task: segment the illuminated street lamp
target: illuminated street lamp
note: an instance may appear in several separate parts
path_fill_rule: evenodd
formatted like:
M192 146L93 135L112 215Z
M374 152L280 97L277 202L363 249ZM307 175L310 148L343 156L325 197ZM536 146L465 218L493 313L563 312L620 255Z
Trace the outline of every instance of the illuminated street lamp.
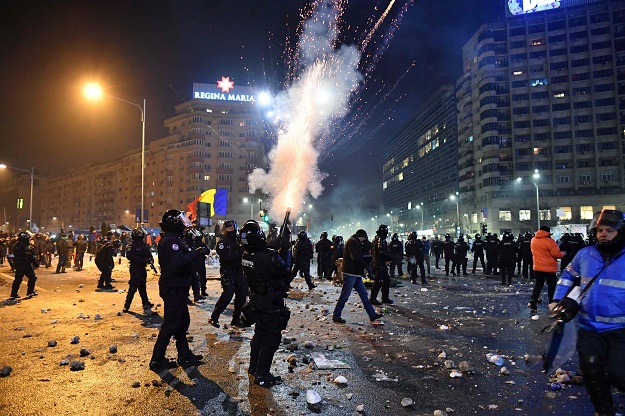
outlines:
M24 172L30 173L30 190L29 213L29 230L32 231L33 227L32 215L33 205L33 196L34 174L34 166L30 170L18 168L8 166L4 164L0 164L0 169L11 169Z
M417 209L421 211L421 225L420 223L421 229L424 229L424 215L422 205L423 207L423 202L421 202L420 205L417 205L416 208Z
M457 209L457 226L458 234L461 234L460 218L459 211L459 204L457 199L458 199L456 195L451 195L450 198L456 205Z
M540 218L539 197L539 188L537 182L540 177L539 172L538 174L538 169L535 169L535 173L531 176L534 180L529 181L534 185L536 192L536 198L537 220L537 229L540 229ZM516 181L518 182L522 182L522 178L517 178Z
M144 222L144 201L145 155L145 133L146 123L145 119L146 107L146 98L143 99L143 106L108 94L105 94L100 86L95 83L87 83L84 88L84 95L90 100L94 101L99 100L104 96L132 105L138 108L141 112L142 132L141 159L141 200L140 217L139 215L140 222L137 226L141 225L142 226Z

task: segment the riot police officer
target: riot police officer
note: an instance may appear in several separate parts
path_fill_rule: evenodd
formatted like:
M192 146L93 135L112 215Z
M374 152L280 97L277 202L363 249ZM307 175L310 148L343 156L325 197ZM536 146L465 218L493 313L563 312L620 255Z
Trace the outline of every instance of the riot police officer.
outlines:
M455 264L453 260L454 256L454 243L451 239L451 234L445 234L445 239L442 244L445 261L445 268L446 276L449 276L450 270L450 262L451 264L451 272L455 277Z
M389 298L390 286L390 277L386 263L392 261L393 257L390 253L386 239L388 235L388 226L383 224L378 227L376 235L372 242L373 267L375 276L375 281L370 294L370 303L374 305L380 305L383 303L391 304L394 302ZM381 288L382 295L382 302L377 300L377 295Z
M115 254L115 251L121 247L121 240L113 240L113 241L105 243L99 250L96 256L95 261L96 265L101 273L97 286L97 289L102 290L113 290L116 288L111 284L112 280L112 271L114 267L114 262L113 258Z
M203 355L195 354L190 350L186 336L190 321L187 298L191 282L191 275L195 273L194 262L198 256L209 254L209 248L201 247L195 250L189 249L182 239L185 229L193 225L181 211L173 209L166 212L159 224L164 234L158 245L158 257L161 270L161 275L159 279L159 294L163 300L164 306L164 318L153 351L149 369L155 370L171 364L165 356L166 350L172 336L175 336L178 355L177 361L180 365L202 361Z
M467 276L467 262L468 264L467 253L469 248L467 242L464 241L464 238L461 234L454 246L454 263L451 270L455 269L457 275L460 275L461 267L463 276Z
M526 232L522 241L517 247L519 258L523 259L522 260L522 271L524 280L529 278L534 279L533 262L533 258L531 250L531 245L532 233Z
M206 256L202 255L196 258L194 262L194 268L195 272L191 276L191 289L193 294L194 302L198 303L206 299L206 269L205 264ZM192 250L196 250L196 249L206 245L202 240L202 236L201 232L191 226L184 231L184 238L185 244ZM190 305L194 303L190 299L186 302ZM219 242L222 238L221 236Z
M315 250L317 254L317 275L319 278L323 278L331 280L331 276L328 276L329 266L329 261L332 242L328 238L328 234L326 231L322 231L319 241L315 244Z
M27 297L36 296L35 287L35 283L37 279L34 268L38 266L38 261L34 249L30 245L30 234L26 232L21 232L13 249L15 272L15 279L12 285L11 295L10 297L15 299L21 297L18 295L19 287L25 275L28 279L27 290Z
M234 308L231 325L241 327L243 325L240 319L241 310L247 301L248 285L243 273L241 261L243 252L240 245L237 233L237 225L235 221L231 220L225 221L222 229L223 237L217 244L216 248L220 261L220 271L221 285L223 290L221 295L217 302L208 322L215 327L219 327L219 318L230 303L233 297L235 297Z
M390 265L390 277L395 277L395 268L397 268L399 278L403 275L402 266L403 257L404 249L403 244L399 238L398 233L393 233L391 241L389 244L389 249L390 253L393 258Z
M141 228L135 228L131 233L131 242L128 247L125 254L130 263L129 268L130 274L129 287L124 306L123 312L128 312L130 308L134 295L138 291L142 301L143 309L148 310L154 306L149 300L146 287L147 277L146 266L150 264L153 265L154 261L150 250L144 241L147 233Z
M517 248L516 249L516 244L513 239L514 238L512 234L508 232L503 232L502 240L499 244L499 265L502 285L512 285L512 276L514 272Z
M310 273L310 263L313 256L313 246L305 231L300 231L298 234L298 238L294 246L294 263L291 275L292 279L296 277L298 272L303 273L304 277L310 291L317 286L313 283Z
M286 329L290 316L290 312L285 303L290 282L290 275L289 270L280 254L275 250L267 247L265 235L258 222L249 219L240 230L240 239L244 249L242 257L243 270L250 289L250 300L244 308L243 319L245 324L255 324L254 334L250 344L250 364L248 373L254 377L254 383L264 387L268 387L281 382L281 377L272 375L270 371L273 357L281 342L281 331Z
M475 274L478 258L481 262L483 273L486 269L484 258L484 249L485 243L481 238L481 234L475 234L475 238L471 248L471 251L474 255L472 274Z
M408 240L405 246L405 251L408 258L408 273L413 284L416 284L416 279L417 267L419 267L421 278L421 284L427 284L427 281L425 277L424 254L424 247L423 242L419 240L416 232L412 231L408 237Z

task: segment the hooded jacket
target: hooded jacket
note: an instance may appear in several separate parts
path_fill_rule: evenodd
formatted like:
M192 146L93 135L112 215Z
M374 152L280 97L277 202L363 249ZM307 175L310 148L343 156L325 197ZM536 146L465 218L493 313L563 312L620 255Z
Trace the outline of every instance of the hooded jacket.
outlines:
M550 238L550 233L543 230L538 230L535 234L531 241L531 250L533 258L533 270L536 271L550 273L556 273L558 270L558 266L557 259L561 258L566 254L560 250L556 242Z

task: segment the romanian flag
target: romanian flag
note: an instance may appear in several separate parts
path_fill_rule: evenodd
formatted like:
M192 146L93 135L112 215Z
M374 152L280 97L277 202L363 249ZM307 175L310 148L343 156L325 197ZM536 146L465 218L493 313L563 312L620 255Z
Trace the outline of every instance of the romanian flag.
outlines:
M221 215L226 216L227 212L228 195L228 191L224 189L210 189L205 191L186 207L188 212L190 220L194 220L197 215L197 203L201 202L210 204L210 217L217 215Z

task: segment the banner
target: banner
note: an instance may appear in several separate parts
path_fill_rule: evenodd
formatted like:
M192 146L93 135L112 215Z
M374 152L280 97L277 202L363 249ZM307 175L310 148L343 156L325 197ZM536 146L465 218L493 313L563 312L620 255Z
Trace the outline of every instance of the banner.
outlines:
M210 216L219 215L227 216L228 195L228 191L224 189L210 189L205 191L190 204L187 207L187 212L188 210L190 221L197 217L197 204L198 202L210 204Z

